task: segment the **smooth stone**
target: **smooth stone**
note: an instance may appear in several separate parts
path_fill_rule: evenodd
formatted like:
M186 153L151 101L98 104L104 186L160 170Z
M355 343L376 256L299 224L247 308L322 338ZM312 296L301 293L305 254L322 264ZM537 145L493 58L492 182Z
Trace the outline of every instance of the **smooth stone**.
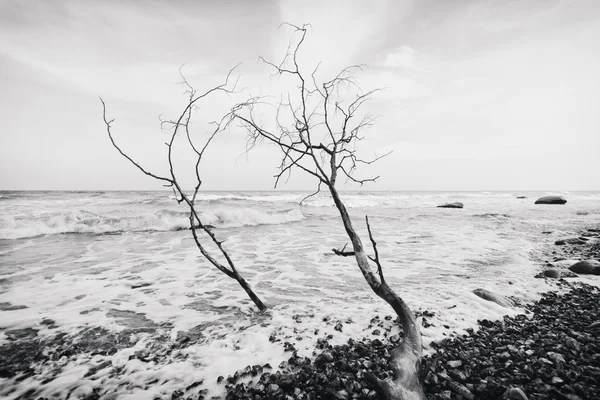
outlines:
M511 307L515 306L514 301L504 296L496 294L485 289L479 288L472 291L475 295L485 300L493 302L501 306L506 307Z
M562 196L558 196L555 195L551 196L545 196L541 197L535 201L535 204L563 204L567 203L567 200Z
M600 275L600 262L593 260L584 260L576 263L570 266L569 270L578 274L587 274Z
M464 204L460 202L452 202L454 203L449 203L437 206L439 208L461 208L461 210L464 206Z
M566 271L555 269L554 269L543 270L542 275L544 277L558 279L564 278L568 278L577 277L577 275L570 271Z
M521 388L509 388L505 393L505 398L519 400L528 400L528 398Z

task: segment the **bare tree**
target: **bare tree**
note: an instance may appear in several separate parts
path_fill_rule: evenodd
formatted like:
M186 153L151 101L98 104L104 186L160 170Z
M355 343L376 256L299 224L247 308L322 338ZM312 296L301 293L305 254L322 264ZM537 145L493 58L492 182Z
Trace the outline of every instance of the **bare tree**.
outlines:
M318 186L314 196L324 187L328 190L339 212L354 251L334 250L337 255L353 255L362 274L372 290L392 307L398 316L403 330L403 340L391 353L394 372L394 377L382 380L369 373L368 378L380 394L387 399L425 399L419 372L422 353L422 341L419 327L409 307L386 282L376 243L367 217L365 218L370 240L374 251L374 257L367 256L361 239L354 228L349 214L336 187L339 178L362 185L366 182L373 182L379 177L359 178L354 175L359 164L371 164L387 154L371 159L364 159L358 152L358 144L364 138L362 131L376 120L371 114L361 112L361 107L371 98L375 91L361 92L351 73L362 68L358 65L346 68L332 79L318 84L315 76L319 66L308 76L303 73L299 66L298 54L307 34L307 27L284 24L292 27L298 39L291 42L284 60L279 65L260 58L263 62L274 69L275 75L291 77L297 84L297 90L274 103L259 97L253 97L233 107L232 114L242 123L249 135L248 150L262 140L275 145L281 150L282 156L275 179L275 188L283 176L289 177L293 169L298 169L315 178ZM269 127L261 122L265 112L264 106L270 106L274 111L274 123ZM344 101L348 96L348 92L355 93L350 100ZM376 273L371 267L370 262L375 263Z
M233 114L229 113L222 117L220 121L213 121L214 129L209 135L207 140L201 148L193 142L190 130L192 114L196 109L199 101L216 92L234 93L237 80L230 89L230 79L235 68L229 71L224 83L214 87L200 94L193 88L180 71L182 83L186 89L185 93L188 97L188 102L177 120L161 120L161 128L166 128L170 130L170 140L166 143L168 150L167 155L169 170L169 176L161 176L148 171L121 149L114 140L111 130L114 119L108 120L106 114L106 104L102 98L103 120L111 142L117 151L144 174L164 183L164 186L172 188L177 202L186 204L190 210L189 221L190 227L194 241L204 258L220 271L229 277L237 281L261 312L267 308L248 283L240 274L228 253L223 246L223 241L217 239L210 226L203 224L200 218L195 202L202 183L200 172L200 163L205 152L216 135L228 126L233 119ZM173 149L176 137L184 133L188 142L196 157L195 170L196 183L191 196L185 193L176 176L173 164ZM206 248L200 241L199 233L207 236L217 248L226 263L219 262Z

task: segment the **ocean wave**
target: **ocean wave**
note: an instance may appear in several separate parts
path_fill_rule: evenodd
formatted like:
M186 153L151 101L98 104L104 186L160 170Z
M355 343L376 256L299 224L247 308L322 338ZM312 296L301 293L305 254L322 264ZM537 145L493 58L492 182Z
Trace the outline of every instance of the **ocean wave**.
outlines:
M347 208L375 207L385 207L401 205L406 200L401 196L387 196L363 194L341 194L342 200ZM334 207L335 205L331 196L323 194L308 198L302 203L303 206L308 207Z
M267 224L281 224L300 221L304 219L304 215L299 210L295 209L277 212L269 212L259 211L248 208L242 209L219 209L203 212L200 217L203 223L219 227L229 227L252 226Z
M508 218L512 217L508 214L500 213L483 213L481 214L473 214L473 217L486 218L493 217L491 218L498 217Z
M64 234L110 234L126 232L163 231L175 231L189 228L189 212L164 209L156 212L143 215L104 216L83 210L48 213L32 216L6 216L0 217L0 239L12 239L29 238L41 235ZM258 211L250 208L230 209L225 208L201 212L200 217L203 223L219 228L225 228L262 225L267 224L282 224L303 220L304 216L299 210L295 209L277 212Z
M198 196L198 201L206 201L210 203L217 203L229 201L248 201L270 203L299 203L300 201L305 195L301 193L283 193L279 194L271 193L252 193L254 192L238 193L200 193Z

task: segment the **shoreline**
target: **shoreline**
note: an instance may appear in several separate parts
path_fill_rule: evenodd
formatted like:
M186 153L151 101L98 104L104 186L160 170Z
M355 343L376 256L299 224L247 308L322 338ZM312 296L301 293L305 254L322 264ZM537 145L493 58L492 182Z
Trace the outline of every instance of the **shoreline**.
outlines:
M524 306L528 313L502 317L501 321L479 320L477 329L468 328L465 334L453 334L449 338L430 344L436 351L423 357L420 371L428 399L490 399L507 398L536 400L551 399L581 400L594 398L600 391L600 338L595 338L594 333L600 332L600 289L596 286L581 282L571 282L560 276L573 277L578 276L565 273L565 261L595 259L600 261L599 229L589 229L576 237L589 238L570 243L559 240L544 255L552 258L543 265L543 271L536 276L547 281L557 289L542 293L541 299ZM313 359L297 357L294 347L287 344L286 351L290 351L292 357L276 371L269 366L249 366L226 378L219 377L226 390L228 400L257 398L268 399L318 399L379 399L378 395L363 377L365 372L371 372L382 380L393 374L388 365L390 351L399 339L397 335L375 339L349 340L347 344L331 346L325 338L320 338ZM388 316L382 319L377 315L371 321L371 326L387 333L394 321ZM557 269L564 273L556 277L543 272ZM421 324L425 326L428 316L426 311L421 314Z
M302 351L299 357L292 343L286 343L288 333L273 338L274 348L280 349L286 360L278 365L254 365L243 368L230 376L224 376L217 384L216 379L196 379L191 384L179 387L173 382L167 396L174 399L213 399L212 395L226 392L220 398L247 398L249 391L258 389L259 398L284 398L288 395L298 399L336 398L340 399L361 398L371 399L379 397L364 381L362 374L368 370L381 378L390 374L388 362L390 346L398 340L398 328L392 316L380 311L373 314L367 328L367 320L363 321L366 328L361 331L351 328L349 336L344 327L344 336L353 338L344 344L337 338L329 338L328 332L337 334L337 324L356 324L333 316L328 320L317 318L310 326L324 327L319 334L310 332L304 339L316 340L316 346L309 345L309 352ZM80 337L69 337L69 333L51 340L27 330L20 332L23 336L0 347L0 358L4 358L4 365L0 364L0 378L9 377L3 384L2 393L11 395L10 383L33 377L39 384L27 391L22 387L16 395L22 399L39 399L45 385L53 385L62 398L68 397L92 400L108 397L120 398L116 391L129 398L153 397L150 393L161 386L160 381L128 387L124 394L120 385L102 388L103 377L112 377L120 375L128 357L134 363L169 365L183 359L199 338L191 334L203 335L199 332L184 332L176 340L167 336L170 326L165 326L165 332L150 342L139 341L143 348L133 348L132 335L143 334L144 325L143 314L112 311L113 316L132 325L122 332L112 332L99 327L86 329ZM423 361L423 367L434 366L423 371L423 377L429 380L437 379L437 383L428 389L429 399L467 398L456 380L465 375L462 385L478 398L494 398L500 388L487 397L480 397L484 389L469 381L473 376L461 371L464 366L451 369L444 364L444 360L435 363L425 362L440 352L429 350ZM600 257L600 249L597 244L590 246L580 239L560 245L545 245L540 257L535 261L536 270L548 268L565 268L570 259L581 257ZM83 377L96 380L102 386L93 388L57 386L56 375L50 370L77 359L77 355L90 356L88 364L77 363ZM455 344L451 341L463 336L444 326L446 334L453 339L442 342L449 352ZM418 312L424 328L437 317L426 309ZM557 288L566 291L569 285L562 280L546 278L546 281L555 283ZM54 329L53 321L49 319L40 323L48 330ZM9 365L5 354L10 354L14 364ZM505 382L497 385L502 388L507 387ZM306 331L306 320L301 329ZM237 368L245 366L241 361ZM586 394L585 387L579 392ZM166 357L172 360L165 364ZM255 386L248 386L251 380Z

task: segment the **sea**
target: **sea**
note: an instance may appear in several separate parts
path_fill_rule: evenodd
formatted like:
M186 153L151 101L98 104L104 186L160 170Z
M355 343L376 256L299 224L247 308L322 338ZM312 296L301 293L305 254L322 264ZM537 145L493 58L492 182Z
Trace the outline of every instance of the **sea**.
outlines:
M369 325L372 318L393 315L391 308L370 290L352 257L338 257L331 252L349 243L336 207L324 192L299 202L309 193L278 191L252 192L201 192L196 203L203 223L211 226L238 269L270 309L260 314L237 283L210 265L198 251L189 229L189 210L168 191L2 191L0 201L0 346L15 345L8 332L32 327L28 334L41 342L60 334L77 345L91 332L109 337L109 333L127 333L116 353L108 355L98 351L73 351L32 366L36 373L15 377L0 376L0 399L15 399L26 394L32 398L75 399L98 393L105 399L140 399L171 398L172 391L181 390L184 395L204 388L210 397L223 395L223 385L216 380L248 365L269 364L275 368L290 357L283 343L290 342L301 356L314 357L316 339L328 336L332 344L381 335ZM553 289L545 280L534 278L549 258L555 241L600 226L600 192L345 192L340 192L368 253L373 254L364 220L368 216L387 282L415 311L432 313L422 330L425 353L431 351L431 342L462 333L482 319L494 319L527 311L520 307L504 307L477 297L472 291L480 287L525 303L536 300L542 292ZM534 205L537 197L558 193L569 201L564 205ZM437 208L443 203L462 201L463 209ZM200 237L217 259L224 261L204 237ZM598 284L598 277L582 277L584 281Z

